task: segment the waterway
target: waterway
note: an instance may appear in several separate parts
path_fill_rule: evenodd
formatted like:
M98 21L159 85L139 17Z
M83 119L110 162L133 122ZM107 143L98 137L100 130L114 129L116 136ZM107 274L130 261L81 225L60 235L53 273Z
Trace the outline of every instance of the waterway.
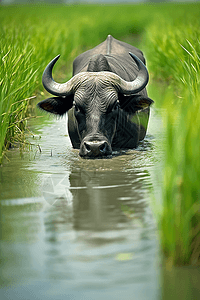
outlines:
M137 149L128 151L115 156L111 159L84 160L79 157L77 150L73 150L66 130L66 118L46 120L41 126L33 120L30 124L34 134L28 138L33 145L32 149L23 151L12 149L7 154L9 161L5 159L4 164L0 169L1 229L0 243L1 257L1 280L0 299L24 299L28 300L37 299L47 300L78 299L125 299L152 300L161 299L162 291L159 246L155 222L150 204L152 194L151 189L156 187L155 175L161 158L156 141L162 138L162 124L160 114L153 107L147 136Z

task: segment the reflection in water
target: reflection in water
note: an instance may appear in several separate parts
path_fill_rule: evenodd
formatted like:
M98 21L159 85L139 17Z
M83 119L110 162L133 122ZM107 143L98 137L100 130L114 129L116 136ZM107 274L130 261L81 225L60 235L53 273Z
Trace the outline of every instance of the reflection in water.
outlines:
M193 268L195 267L191 267L185 266L186 267L181 267L173 268L169 270L164 269L162 278L163 284L163 292L162 292L164 300L175 299L189 300L198 299L200 298L200 289L199 285L200 279L200 271L199 267Z
M131 174L124 171L120 172L116 170L98 171L80 169L75 172L72 172L70 176L71 190L73 195L74 213L74 227L78 230L92 230L96 231L121 229L126 227L126 223L135 218L141 221L141 224L144 225L144 213L146 205L142 196L141 187L142 189L142 182L138 179L140 179L135 172Z
M95 292L95 299L99 299L103 296L112 299L119 299L125 295L129 300L134 290L139 299L156 299L158 291L156 282L155 255L156 244L154 234L154 226L150 210L147 204L147 197L145 185L149 184L149 175L147 171L134 172L131 165L132 154L114 158L113 160L84 161L80 159L71 162L71 170L69 178L70 184L54 173L54 180L59 186L66 189L66 193L61 192L59 198L57 189L54 204L45 212L45 229L48 248L46 266L50 279L64 279L68 281L68 289L72 290L74 296L77 292L90 294ZM70 201L70 197L69 190L73 197L73 202Z
M34 154L26 153L23 160L11 152L14 158L11 163L0 169L2 179L0 186L2 192L1 197L1 261L2 279L0 295L0 299L103 299L134 299L154 299L159 299L158 267L156 262L157 244L155 233L155 226L149 206L148 188L151 184L151 172L154 166L154 155L155 151L152 136L148 136L138 149L126 152L109 160L84 160L78 157L78 151L71 149L70 145L66 146L65 127L63 120L59 120L42 129L37 130L44 138L40 140L41 153Z

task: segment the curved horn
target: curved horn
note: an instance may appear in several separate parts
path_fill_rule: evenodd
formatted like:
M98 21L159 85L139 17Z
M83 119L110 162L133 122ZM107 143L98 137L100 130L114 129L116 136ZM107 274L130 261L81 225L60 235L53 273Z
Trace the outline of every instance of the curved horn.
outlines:
M129 54L135 61L139 69L139 72L137 77L134 81L130 82L124 81L126 80L121 79L120 89L122 93L127 94L135 94L144 89L148 82L149 78L148 72L146 67L143 63L137 56L130 52L129 53Z
M45 89L50 93L57 96L65 96L71 94L73 91L72 79L71 79L65 83L62 84L56 83L52 77L52 70L57 60L59 59L60 55L58 55L48 64L44 71L42 78L42 82Z

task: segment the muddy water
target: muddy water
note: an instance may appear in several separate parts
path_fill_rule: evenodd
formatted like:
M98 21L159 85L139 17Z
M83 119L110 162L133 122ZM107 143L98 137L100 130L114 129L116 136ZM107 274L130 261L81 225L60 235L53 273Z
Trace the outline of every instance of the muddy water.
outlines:
M140 145L137 150L133 150L116 155L112 159L86 160L79 158L77 150L72 150L69 139L66 135L65 119L46 121L46 125L41 126L33 124L35 136L30 140L34 145L31 151L20 152L15 150L9 151L8 156L10 162L4 161L4 167L0 168L1 210L1 284L0 299L123 299L161 299L158 245L155 230L155 224L149 204L151 195L149 188L156 184L154 174L158 150L155 142L162 134L159 114L153 109L147 137Z

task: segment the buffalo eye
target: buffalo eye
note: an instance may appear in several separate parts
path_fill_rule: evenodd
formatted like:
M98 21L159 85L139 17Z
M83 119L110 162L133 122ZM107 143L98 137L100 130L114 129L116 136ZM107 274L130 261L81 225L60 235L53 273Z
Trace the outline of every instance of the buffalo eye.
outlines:
M79 113L80 114L84 114L85 113L82 107L81 107L76 104L75 104L74 108L75 106L75 113L78 114Z
M115 102L111 105L109 106L111 107L109 107L107 112L110 113L114 112L118 109L119 105L118 107L118 102L117 101Z

